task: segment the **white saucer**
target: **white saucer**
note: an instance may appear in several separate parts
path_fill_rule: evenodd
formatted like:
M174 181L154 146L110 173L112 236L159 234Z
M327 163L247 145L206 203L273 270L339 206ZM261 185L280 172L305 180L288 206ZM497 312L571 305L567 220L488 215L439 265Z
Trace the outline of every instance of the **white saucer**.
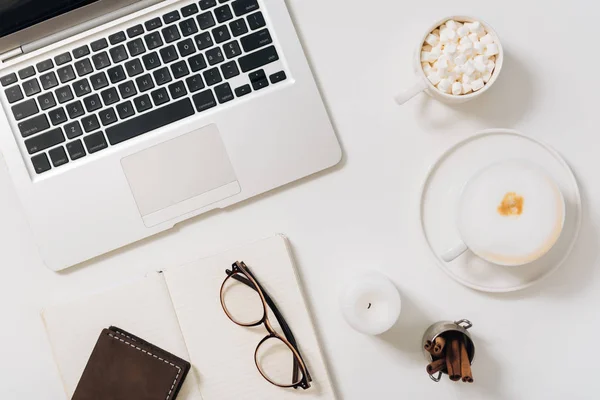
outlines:
M474 136L457 144L450 149L434 164L425 181L421 196L421 224L425 238L440 267L451 277L460 283L473 289L488 292L508 292L520 290L530 286L539 281L560 267L571 252L579 233L582 216L581 198L577 182L569 166L555 150L548 146L512 130L493 129L480 132ZM564 195L566 206L566 218L563 232L553 249L539 260L525 266L517 267L504 267L489 263L469 251L450 263L446 263L440 258L441 254L458 243L460 239L456 223L456 213L461 192L465 184L476 172L489 165L508 159L525 159L541 166L557 183Z

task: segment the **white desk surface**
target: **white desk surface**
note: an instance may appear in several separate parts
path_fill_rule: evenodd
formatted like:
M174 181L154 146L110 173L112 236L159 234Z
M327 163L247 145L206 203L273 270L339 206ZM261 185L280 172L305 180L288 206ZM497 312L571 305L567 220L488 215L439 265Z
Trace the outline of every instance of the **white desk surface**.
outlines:
M36 252L5 168L0 169L0 317L0 391L2 399L61 399L63 393L38 313L42 305L91 292L142 276L145 272L176 265L281 231L290 237L341 399L593 399L600 389L595 335L600 329L599 223L600 219L600 146L598 97L600 90L597 5L587 0L557 1L506 1L291 0L292 11L346 153L345 161L334 170L275 191L225 211L188 221L178 228L60 274L46 270ZM429 167L444 149L480 129L491 127L514 128L556 147L573 168L580 182L585 205L581 237L566 265L541 284L513 295L488 295L469 290L452 281L434 264L419 230L418 213L419 187ZM413 52L418 39L437 18L462 13L485 19L497 29L507 53L503 72L497 84L478 101L451 108L421 97L400 108L391 99L397 90L411 82ZM402 291L404 309L399 324L389 334L374 338L355 333L343 321L336 301L340 280L346 273L377 268L390 276ZM429 324L438 320L471 318L477 347L474 385L431 382L425 372L425 363L420 350L420 337Z

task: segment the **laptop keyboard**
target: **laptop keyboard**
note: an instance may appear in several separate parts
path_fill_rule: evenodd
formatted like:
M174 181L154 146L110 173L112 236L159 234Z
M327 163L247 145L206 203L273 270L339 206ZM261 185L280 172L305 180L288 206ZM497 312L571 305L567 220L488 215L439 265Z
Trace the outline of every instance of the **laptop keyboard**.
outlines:
M263 67L280 59L257 0L202 0L165 14L77 48L0 78L0 82L34 169L39 174L64 165L182 119L213 108L287 79L286 72L282 71L267 75ZM228 80L241 75L247 76L243 84L233 87Z

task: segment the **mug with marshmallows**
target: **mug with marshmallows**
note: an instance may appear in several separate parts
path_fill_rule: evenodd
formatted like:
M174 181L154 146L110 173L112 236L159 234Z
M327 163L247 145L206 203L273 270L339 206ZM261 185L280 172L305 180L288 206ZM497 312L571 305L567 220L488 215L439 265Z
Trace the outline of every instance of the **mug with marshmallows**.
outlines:
M461 194L457 211L457 225L461 240L440 257L445 261L450 262L469 250L479 257L491 263L504 266L519 266L531 263L545 255L557 242L562 232L566 214L565 200L558 186L542 168L525 160L514 159L493 164L476 173L466 184Z
M432 25L420 39L414 61L417 78L413 85L395 97L396 101L400 106L423 91L432 97L449 104L458 104L471 100L487 91L497 79L503 65L504 56L503 49L497 34L490 25L481 20L465 16L452 16L443 19Z

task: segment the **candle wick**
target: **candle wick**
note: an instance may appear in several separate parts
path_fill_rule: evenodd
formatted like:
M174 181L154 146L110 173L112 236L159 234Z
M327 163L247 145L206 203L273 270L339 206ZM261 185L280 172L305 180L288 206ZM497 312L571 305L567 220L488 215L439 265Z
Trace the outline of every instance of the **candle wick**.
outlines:
M369 310L371 308L372 304L373 303L369 303L368 308Z

